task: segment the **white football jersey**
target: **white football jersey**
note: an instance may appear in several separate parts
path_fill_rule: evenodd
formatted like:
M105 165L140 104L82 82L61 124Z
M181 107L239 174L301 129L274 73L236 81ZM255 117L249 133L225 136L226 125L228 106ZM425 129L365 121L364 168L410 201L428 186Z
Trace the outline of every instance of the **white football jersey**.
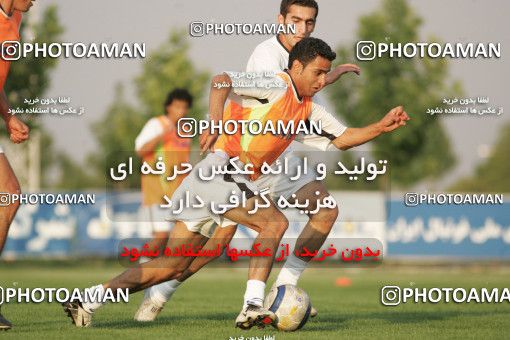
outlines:
M277 36L275 36L260 43L254 50L249 59L246 70L248 72L262 72L267 71L280 72L288 68L289 53L280 41ZM298 135L294 141L322 150L333 148L331 141L342 134L347 128L337 120L334 115L330 113L321 105L314 103L314 109L312 115L316 118L320 119L322 123L322 133L320 136L315 134L305 135ZM285 154L296 148L295 143L292 143L284 153Z
M257 46L248 60L246 71L249 72L256 72L267 71L280 72L288 68L289 52L278 39L277 36L271 38L264 41Z

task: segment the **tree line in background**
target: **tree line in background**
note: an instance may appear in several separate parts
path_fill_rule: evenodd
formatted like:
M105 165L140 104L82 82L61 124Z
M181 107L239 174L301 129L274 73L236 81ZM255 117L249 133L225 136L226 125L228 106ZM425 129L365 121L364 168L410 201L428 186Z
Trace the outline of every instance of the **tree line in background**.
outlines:
M381 136L371 143L371 155L376 159L387 159L390 163L392 188L408 188L424 180L433 181L453 168L455 160L450 143L440 118L426 115L426 108L440 106L442 98L460 95L462 91L459 82L448 82L448 65L446 59L394 58L385 57L369 62L359 61L362 77L346 77L328 87L327 94L339 117L350 126L362 126L375 121L396 104L403 104L407 112L413 113L411 123L398 133ZM163 103L168 92L175 87L186 87L195 98L192 116L201 117L206 110L205 99L210 79L209 73L196 67L188 57L189 44L184 31L173 31L165 42L144 61L142 70L135 80L138 105L131 104L125 99L123 85L117 84L114 98L102 119L91 125L92 131L100 148L87 156L85 168L66 154L55 150L51 137L42 127L37 116L22 117L32 128L41 130L43 138L42 159L42 187L67 190L100 189L106 186L107 170L134 156L134 140L147 120L156 115L164 114ZM418 33L423 21L404 0L383 0L381 8L370 14L360 18L356 41L367 40L377 42L422 42ZM505 125L490 157L477 167L473 176L462 179L449 188L454 191L510 191L510 181L506 176L510 167L508 147L510 140L510 125ZM51 74L57 63L56 59L26 58L13 63L6 89L10 101L18 106L25 99L44 95L50 84ZM56 6L49 6L33 29L36 42L59 42L64 31L59 22ZM362 181L355 183L338 177L328 180L328 188L362 190L377 188ZM354 62L353 43L337 48L337 63ZM131 176L120 185L125 188L139 188L139 176ZM340 157L345 164L355 164L356 158L352 152L343 152ZM388 184L381 180L376 187L381 188ZM439 41L432 37L428 41ZM62 175L70 173L74 176Z

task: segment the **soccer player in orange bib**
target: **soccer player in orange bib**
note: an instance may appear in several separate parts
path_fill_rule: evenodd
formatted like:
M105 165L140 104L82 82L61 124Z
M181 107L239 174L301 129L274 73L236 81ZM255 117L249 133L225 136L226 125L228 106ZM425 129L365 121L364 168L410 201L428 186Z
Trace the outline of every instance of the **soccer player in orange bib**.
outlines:
M246 72L257 73L272 72L276 73L281 72L288 67L289 52L296 43L312 34L316 25L319 11L319 6L315 0L281 0L278 22L282 24L294 24L296 32L281 33L262 42L254 49L247 63ZM289 174L282 173L278 175L262 175L254 182L260 189L269 188L272 200L276 202L281 196L292 201L294 196L299 201L314 200L316 192L320 192L324 197L329 195L325 184L321 181L317 181L312 171L307 171L307 175L300 176L299 181L291 180ZM145 296L135 316L136 320L145 322L154 320L181 284L206 264L214 259L213 257L201 257L195 259L188 269L177 279L157 285L146 291ZM318 213L308 215L309 219L296 242L297 247L307 247L307 249L318 250L333 227L338 215L338 210L319 208ZM291 143L275 162L286 163L292 168L296 168L302 160L294 154L293 150L303 144L321 151L328 148L338 132L335 121L326 116L321 119L324 126L329 122L330 129L323 129L323 136L309 135L299 143L295 142ZM311 257L303 258L295 255L293 251L286 261L275 281L274 286L287 285L296 285L300 277L306 268ZM217 228L204 248L212 248L220 244L224 246L229 243L236 231L236 224L232 222L232 226ZM352 72L360 75L361 69L355 64L343 64L335 67L326 75L325 81L326 85L334 83L344 74ZM313 317L317 315L317 310L312 306L309 316Z
M176 125L179 120L187 115L192 105L193 99L190 93L184 89L175 89L168 94L164 107L166 114L151 118L145 125L135 140L135 150L142 160L154 169L157 162L163 162L165 170L165 174L142 174L141 180L142 198L142 217L150 226L154 238L149 243L150 249L159 249L166 245L171 227L171 223L165 220L167 212L159 207L164 201L164 196L171 198L174 192L184 179L185 175L178 175L174 180L167 180L168 175L172 177L174 166L178 166L177 170L181 170L180 165L189 161L191 138L180 137L177 132Z
M195 166L173 195L172 202L178 202L185 196L201 198L203 205L198 208L187 206L180 210L179 214L172 217L176 222L167 247L171 249L190 246L194 249L204 243L202 229L212 218L220 227L231 226L233 222L243 224L259 233L253 244L258 244L260 249L269 250L267 256L250 258L250 266L243 306L235 322L236 327L248 329L254 326L263 327L274 323L277 315L263 307L264 291L280 241L288 226L288 221L271 200L257 192L258 188L253 182L260 174L261 162L272 162L296 139L296 135L265 134L261 135L244 134L220 135L207 133L202 136L202 151L212 148L213 152ZM392 109L379 121L362 128L346 128L322 107L312 101L311 97L323 88L326 82L326 76L336 55L326 43L317 38L306 38L296 44L289 55L289 70L278 74L273 78L265 79L269 83L251 87L235 87L228 73L213 77L209 108L211 120L216 123L223 119L257 120L264 124L271 121L275 125L280 121L299 123L307 120L323 122L323 129L327 129L334 137L331 142L337 148L345 150L367 142L381 135L395 130L404 125L409 118L401 106ZM89 294L103 296L106 289L129 289L130 294L168 280L179 278L193 260L193 256L161 257L127 270L106 283L87 288ZM101 301L91 302L70 301L63 304L65 310L77 327L85 327L91 325L93 313L102 306ZM255 173L249 177L243 174L226 173L222 176L215 176L206 181L201 180L201 173L211 174L211 169L228 165L234 157L239 157L236 167L251 166ZM220 213L212 207L232 202L232 195L240 202L246 198L246 203L241 206L230 206ZM225 110L224 106L229 95L231 100ZM250 82L247 76L239 81ZM217 83L226 84L220 88Z
M7 56L8 41L20 41L19 28L22 17L22 12L27 12L32 5L32 0L0 0L0 46L4 49L1 53L0 58L0 114L5 122L11 141L15 143L21 143L28 139L29 133L28 127L16 117L9 114L9 107L6 95L4 91L4 87L8 74L11 61L4 59L4 52ZM20 190L19 184L15 175L0 145L0 192L10 194L18 194ZM8 231L20 203L14 203L6 206L0 206L0 256L6 241ZM6 330L11 328L12 324L2 316L0 310L0 330Z

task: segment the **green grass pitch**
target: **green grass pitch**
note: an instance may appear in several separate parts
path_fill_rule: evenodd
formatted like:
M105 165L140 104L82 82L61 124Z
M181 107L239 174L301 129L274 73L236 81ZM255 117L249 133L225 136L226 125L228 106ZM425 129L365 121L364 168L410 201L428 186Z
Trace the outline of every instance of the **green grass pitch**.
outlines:
M244 331L234 328L234 320L241 307L247 273L247 269L207 268L181 286L155 323L141 324L134 321L133 317L143 294L131 295L129 304L108 304L95 314L93 327L86 329L77 329L71 324L58 303L24 304L7 304L2 307L2 313L15 324L12 330L0 333L0 339L20 338L27 339L202 339L261 338L272 335L276 340L287 339L510 339L510 303L462 304L448 303L406 304L394 307L383 306L380 302L380 288L385 285L398 285L402 287L476 287L499 288L510 287L510 270L507 266L497 265L438 267L384 265L376 268L356 269L333 269L313 268L304 273L299 285L308 292L314 305L319 311L317 318L310 320L301 331L290 333L279 332L271 328ZM84 288L103 281L120 272L123 268L113 262L84 261L78 262L27 262L0 263L0 287L51 287ZM341 287L334 284L338 277L348 277L352 282L351 286ZM268 284L270 286L275 276L276 268Z

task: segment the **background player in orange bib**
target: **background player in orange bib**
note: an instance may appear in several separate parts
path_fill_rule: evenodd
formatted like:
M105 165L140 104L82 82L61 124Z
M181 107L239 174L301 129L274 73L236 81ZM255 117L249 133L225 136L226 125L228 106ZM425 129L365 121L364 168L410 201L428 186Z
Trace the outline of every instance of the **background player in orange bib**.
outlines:
M167 176L172 175L174 166L178 166L189 161L191 138L183 138L178 135L176 127L178 120L186 116L192 106L193 99L190 93L184 89L175 89L168 94L164 105L165 115L154 117L147 122L135 140L135 150L140 157L153 168L155 163L159 161L164 161L166 172L162 175L145 174L141 178L143 222L147 221L153 234L153 238L149 244L150 249L164 247L168 240L168 235L171 229L171 223L165 220L167 212L160 208L160 204L164 203L164 195L171 197L176 189L186 176L180 175L171 181L167 181Z
M5 41L20 41L19 28L22 17L22 12L27 12L32 5L32 0L0 0L0 46L6 47ZM28 139L29 133L28 127L18 119L8 113L9 107L4 89L10 66L10 61L3 58L4 51L1 51L0 60L0 114L5 122L11 141L15 143L21 143ZM20 193L20 188L17 179L0 145L0 192L9 194ZM19 203L4 206L0 206L0 256L5 244L9 227L18 209ZM11 323L4 318L0 312L0 330L10 329L12 327Z

